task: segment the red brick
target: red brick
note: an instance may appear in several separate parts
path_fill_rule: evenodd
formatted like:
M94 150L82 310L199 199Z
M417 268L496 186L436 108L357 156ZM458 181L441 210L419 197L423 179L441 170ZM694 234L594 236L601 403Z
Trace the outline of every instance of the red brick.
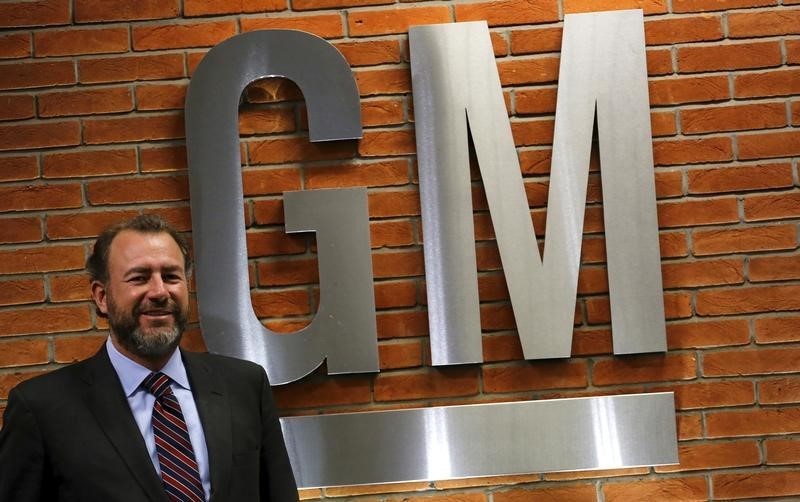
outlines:
M4 28L22 26L31 26L35 27L49 25L69 24L70 20L70 0L38 0L36 1L28 1L6 2L0 3L0 26Z
M40 62L31 62L27 61L20 63L10 63L0 65L0 89L16 89L46 87L76 83L74 63L70 61Z
M527 120L511 122L512 133L516 146L541 145L548 145L552 144L554 135L554 121L549 118Z
M35 114L34 97L30 95L9 95L5 96L0 96L0 120L16 120L33 118Z
M259 318L268 317L278 317L309 314L312 313L308 291L301 289L289 289L285 290L265 292L261 291L256 291L251 294L253 307L256 314Z
M415 153L416 149L415 138L414 132L410 130L395 130L365 132L363 137L359 144L359 154L366 157L376 156L399 155L409 155Z
M664 288L679 288L718 285L743 284L744 280L744 263L742 259L722 259L720 260L707 260L679 263L670 262L662 265L662 272Z
M115 150L102 150L80 151L62 153L44 154L42 161L42 173L44 178L62 178L133 173L136 169L136 149L117 149Z
M12 157L0 157L0 181L18 181L35 179L38 175L37 157L33 156L14 156Z
M796 126L800 126L800 101L797 101L792 103L792 125Z
M800 318L796 317L779 317L775 318L760 318L755 320L754 324L757 343L780 343L785 342L800 341Z
M428 324L427 313L418 311L400 311L396 312L384 312L378 313L376 317L379 339L385 339L415 337L424 336L428 334Z
M262 262L257 264L259 286L283 286L305 284L313 284L319 282L318 268L316 259L295 259L282 259L278 261Z
M416 243L414 228L413 224L409 221L379 221L370 224L370 238L372 248L393 247L408 246Z
M703 321L693 320L692 322L667 324L667 342L669 350L678 349L698 348L737 345L744 345L750 343L750 336L747 320L725 320Z
M283 169L278 169L248 169L243 172L243 187L244 195L248 196L272 194L281 194L286 191L301 190L301 183L300 172L295 168Z
M511 51L513 55L538 53L547 52L557 52L561 50L562 32L562 28L539 28L519 30L515 30L511 32Z
M368 163L312 167L305 170L306 179L305 186L309 189L368 186L386 186L403 185L408 183L408 163L404 160L388 160Z
M769 465L792 464L800 463L800 440L792 439L771 439L764 441L766 450L766 463Z
M551 114L555 112L557 91L555 87L548 87L546 88L539 88L515 91L515 105L517 114ZM549 154L547 158L549 162Z
M157 55L143 55L86 59L81 59L78 63L78 70L81 83L120 82L142 80L156 80L174 78L180 78L185 76L183 54L161 54Z
M184 105L187 86L182 84L147 84L136 86L136 106L138 110L155 110L178 109L183 109Z
M689 414L685 413L678 413L676 417L676 422L679 441L684 441L694 439L699 439L703 437L703 427L700 414L698 413Z
M292 9L296 11L338 8L391 4L396 3L392 0L292 0Z
M338 43L334 46L340 51L351 66L368 66L384 64L401 63L400 44L398 40L366 40L366 41L348 42Z
M785 40L784 44L786 48L787 63L792 64L800 64L800 40ZM800 1L794 0L796 3L800 4Z
M704 355L703 366L703 375L708 376L730 376L753 375L784 373L795 371L800 360L800 349L771 349L762 348L748 350L740 349L709 353Z
M133 26L132 31L133 48L138 51L147 50L205 47L211 47L236 34L236 26L234 21L220 21L216 22L198 22L168 25L149 25Z
M118 28L92 29L75 29L39 31L34 33L35 56L39 57L48 56L65 56L90 54L121 53L129 50L129 34L127 26Z
M685 234L681 232L674 232L670 233L660 233L659 237L660 251L662 258L672 257L671 258L688 256L688 243Z
M14 181L31 180L38 177L39 173L36 157L32 156L26 157L0 157L0 181Z
M340 141L334 142L310 143L307 138L282 138L259 141L251 141L246 143L250 164L279 164L283 163L350 158L355 154L355 143Z
M6 280L0 281L0 305L4 306L30 304L43 302L45 299L44 281L40 278L34 279L26 279Z
M687 172L689 193L701 194L708 193L736 192L750 190L760 190L772 188L785 188L793 185L791 164L787 163L772 163L729 167L692 169ZM745 202L746 206L751 199L747 198Z
M538 1L524 0L500 0L491 2L455 4L455 22L461 22L486 20L489 26L499 26L525 24L532 24L557 21L559 19L558 4L555 0ZM442 22L449 22L449 18Z
M703 15L697 16L667 19L647 20L645 24L645 40L647 45L666 45L679 43L711 41L721 40L723 36L720 16Z
M674 72L672 54L671 50L652 49L646 51L646 57L647 71L649 76L657 76L670 74Z
M735 222L739 221L737 200L733 198L722 198L724 199L684 200L680 202L660 203L657 207L659 224L660 228L682 227Z
M0 58L6 59L21 58L29 57L31 54L31 43L32 37L30 33L13 33L1 36L0 37Z
M254 1L250 0L246 1L242 0L185 0L184 5L184 15L188 17L221 14L255 13L272 12L286 10L287 6L287 0L258 0Z
M407 307L411 307L415 306L417 302L416 293L416 281L404 280L402 281L384 281L376 283L374 287L376 307L381 309Z
M5 218L0 221L0 243L40 242L42 238L42 228L40 219L36 217L22 217L18 218Z
M673 77L661 79L650 79L649 84L649 94L651 105L667 105L728 100L730 96L728 78L724 76L693 76L689 77Z
M163 177L148 177L89 182L87 188L87 198L91 204L117 204L138 203L150 201L156 202L176 200L187 200L189 195L188 190L188 179L184 176L167 176Z
M53 240L61 239L92 238L96 237L107 227L113 224L136 216L137 212L133 210L118 211L110 210L90 212L83 211L72 213L54 213L47 215L46 223L48 239Z
M180 138L184 138L184 125L183 114L170 114L168 115L158 115L136 116L121 118L89 120L84 120L84 142L88 144L102 144Z
M138 0L134 3L126 0L74 0L74 12L75 22L82 23L105 21L126 21L171 18L176 16L180 13L179 0Z
M373 273L375 278L395 278L413 276L420 276L424 274L423 258L422 251L410 251L400 252L392 251L394 252L375 253L372 255L373 267Z
M739 43L727 45L707 46L702 47L692 46L678 48L677 57L678 68L680 73L687 73L726 70L734 70L758 68L762 68L782 65L782 59L779 42L757 42L755 43Z
M693 248L695 256L705 255L774 250L796 249L796 229L792 226L763 226L759 227L697 231L693 231Z
M59 184L57 185L38 185L8 186L0 188L0 211L10 211L56 209L82 207L81 187L77 184Z
M540 57L526 58L522 58L509 61L502 61L498 62L498 68L501 84L505 86L554 82L557 80L559 69L559 57L542 56Z
M778 10L755 12L744 12L728 13L728 38L745 38L763 36L796 34L800 33L800 9L782 9Z
M716 498L727 499L751 499L755 497L771 497L800 495L800 471L792 470L790 471L769 471L738 473L720 474L712 476L713 491Z
M638 467L625 469L606 469L583 471L572 471L544 473L543 477L545 481L563 481L580 480L604 478L610 478L624 476L631 476L636 475L640 476L645 475L649 472L649 468ZM548 501L549 502L558 502L556 501ZM537 481L540 479L534 479Z
M356 72L356 84L358 87L358 91L361 96L373 96L383 94L394 94L407 93L411 91L411 72L408 68L398 70L394 69L382 70L360 70Z
M20 339L4 340L0 341L0 368L17 367L41 364L45 364L49 361L48 340L43 338L26 338Z
M401 124L405 121L402 101L394 99L375 99L361 102L362 125L366 126L376 126Z
M651 132L653 137L668 136L672 136L677 134L677 130L676 113L672 111L667 112L659 112L651 113Z
M422 365L422 349L420 341L411 341L411 342L389 343L383 343L379 345L379 358L381 370L390 369L397 369L418 367Z
M623 358L597 360L593 366L592 377L593 384L598 386L631 383L656 382L674 380L690 380L696 378L696 358L694 354L682 354L658 355L645 355L627 356Z
M369 36L393 34L405 34L410 26L451 22L450 8L443 6L405 7L385 8L377 10L365 10L351 11L348 16L348 31L350 36Z
M393 401L442 397L472 396L478 394L478 372L476 367L462 367L460 368L445 368L427 369L421 372L405 373L392 372L379 374L374 380L374 400L379 401Z
M760 312L770 312L800 310L800 286L787 285L785 286L765 286L729 289L702 290L697 293L696 307L698 315L711 315L742 314Z
M370 217L388 217L411 216L420 215L421 209L419 195L416 191L394 191L390 192L382 191L370 194L368 200Z
M800 93L800 69L791 69L787 70L776 70L754 73L745 73L734 76L734 93L736 98L755 97L762 97L788 95Z
M38 98L38 104L39 116L44 117L97 114L130 111L134 108L131 90L125 87L108 88L74 91L65 91L40 94Z
M277 404L281 409L296 409L349 404L370 403L370 381L369 377L348 375L331 377L324 380L306 381L297 382L273 388Z
M140 167L142 172L155 172L178 171L187 169L186 148L182 145L180 146L154 147L150 148L144 147L140 147L139 151L140 159Z
M49 278L50 298L50 302L66 302L91 300L90 288L89 286L90 282L88 274L82 273L83 274L54 275Z
M751 7L768 6L777 4L776 0L674 0L672 4L672 11L675 13L696 12L724 10Z
M240 20L242 32L267 29L292 29L299 30L311 33L323 38L339 38L343 36L344 32L341 14L320 14L318 15L313 15L286 17L279 17L275 16L267 18L243 18Z
M790 131L788 132L782 132L755 134L739 135L737 139L740 159L755 159L775 157L787 157L800 155L800 131Z
M752 282L781 280L792 279L800 279L800 255L792 256L755 256L750 258L749 273L749 277Z
M89 306L66 306L64 307L54 307L8 310L0 312L0 336L9 335L19 335L52 333L89 330L92 326Z
M704 477L696 477L667 478L651 480L639 480L623 482L608 482L603 485L602 489L606 502L616 502L647 501L651 500L684 502L693 501L708 501L707 483Z
M683 182L683 174L681 170L674 170L670 171L659 171L655 172L655 178L656 196L658 199L670 197L678 197L684 195Z
M762 103L746 105L685 109L680 112L683 133L691 134L756 129L777 128L787 125L785 103Z
M573 486L536 486L520 488L504 491L494 491L492 497L493 502L551 502L560 501L581 502L596 502L596 489L594 485L590 484L581 484Z
M482 366L482 375L484 392L495 393L550 389L585 388L588 382L587 369L585 362L555 360L551 361L520 362L511 364Z
M33 149L62 146L80 145L80 124L76 121L48 122L0 126L0 150L12 150Z
M678 451L679 455L679 465L673 466L656 467L656 472L671 472L753 466L760 464L760 453L758 445L755 441L737 441L733 442L721 442L701 444L679 445Z
M285 254L297 254L306 251L305 238L301 235L297 234L293 235L288 235L282 230L277 231L260 231L256 232L252 231L247 233L247 245L249 257L267 256Z
M294 114L294 110L290 108L263 108L245 107L240 110L239 119L239 129L240 135L244 136L260 134L260 135L294 131L296 127Z
M80 336L62 336L54 337L54 361L60 363L71 363L83 360L95 354L99 350L106 340L106 336L92 335L84 335Z
M677 140L657 141L653 143L654 161L656 165L670 165L689 164L733 160L733 152L730 138L724 137L713 137L685 140Z
M760 381L758 384L759 388L759 402L762 404L779 404L796 403L800 402L800 378L796 377L785 377L781 378L774 378Z
M753 382L745 381L710 381L669 386L662 388L657 388L653 391L673 391L675 394L676 408L680 410L703 409L719 407L725 407L755 404L755 388ZM681 468L687 467L681 461Z

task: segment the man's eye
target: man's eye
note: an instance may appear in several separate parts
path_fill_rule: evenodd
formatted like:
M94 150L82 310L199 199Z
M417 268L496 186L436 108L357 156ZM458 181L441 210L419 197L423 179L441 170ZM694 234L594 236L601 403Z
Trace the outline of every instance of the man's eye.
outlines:
M143 276L134 276L130 278L129 277L129 282L138 283L142 283L146 281L146 278Z

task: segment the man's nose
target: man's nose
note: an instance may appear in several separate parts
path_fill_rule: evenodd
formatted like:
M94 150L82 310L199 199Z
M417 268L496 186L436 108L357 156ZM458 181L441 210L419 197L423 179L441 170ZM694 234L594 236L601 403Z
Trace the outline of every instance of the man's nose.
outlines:
M168 292L164 282L159 274L154 274L151 278L149 283L149 287L147 292L149 298L154 299L163 299L168 296Z

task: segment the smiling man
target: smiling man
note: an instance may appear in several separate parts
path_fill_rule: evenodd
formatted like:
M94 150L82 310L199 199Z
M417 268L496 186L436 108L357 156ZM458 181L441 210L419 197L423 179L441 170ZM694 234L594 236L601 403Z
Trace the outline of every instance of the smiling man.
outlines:
M284 502L297 501L297 491L266 374L260 366L239 360L177 349L187 321L189 299L188 284L191 262L185 240L158 216L144 215L110 227L100 235L87 262L92 295L98 315L109 318L110 336L101 350L89 359L23 383L11 391L0 435L0 500L27 501L53 500L64 501L261 501Z

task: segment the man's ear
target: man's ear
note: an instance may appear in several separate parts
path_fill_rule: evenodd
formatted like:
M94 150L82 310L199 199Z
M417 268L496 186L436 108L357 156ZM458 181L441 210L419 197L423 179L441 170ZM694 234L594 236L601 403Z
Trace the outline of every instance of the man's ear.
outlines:
M91 291L92 297L96 305L98 312L104 315L108 314L107 304L107 300L106 287L102 282L98 281L92 281L91 286Z

